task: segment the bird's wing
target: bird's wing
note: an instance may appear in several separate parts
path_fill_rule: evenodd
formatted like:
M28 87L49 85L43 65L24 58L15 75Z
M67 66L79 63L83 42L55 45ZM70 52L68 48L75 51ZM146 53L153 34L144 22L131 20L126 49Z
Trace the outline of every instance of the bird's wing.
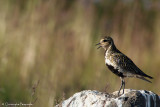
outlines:
M114 55L115 60L114 58L114 61L116 61L116 63L118 66L126 71L130 72L131 73L141 75L142 74L143 76L143 72L134 64L132 60L123 54L118 54Z
M123 54L121 53L118 54L115 54L114 57L115 59L114 60L118 66L126 71L136 75L139 75L141 77L142 76L147 77L151 79L154 78L146 74L142 71L134 64L132 60Z

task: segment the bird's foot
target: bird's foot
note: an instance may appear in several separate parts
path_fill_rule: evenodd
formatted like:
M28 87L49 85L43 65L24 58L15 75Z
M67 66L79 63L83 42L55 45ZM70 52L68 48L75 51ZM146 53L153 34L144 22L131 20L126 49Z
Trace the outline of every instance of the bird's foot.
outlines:
M124 94L124 90L122 94L119 92L118 93L118 97Z

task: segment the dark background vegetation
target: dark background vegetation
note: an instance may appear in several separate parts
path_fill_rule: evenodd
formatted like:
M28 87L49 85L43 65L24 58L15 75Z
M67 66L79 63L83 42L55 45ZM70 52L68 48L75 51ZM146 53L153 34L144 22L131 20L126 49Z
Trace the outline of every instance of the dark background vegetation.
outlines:
M67 98L77 92L83 90L94 90L105 91L105 87L109 93L118 90L120 85L120 79L108 70L104 63L104 49L97 50L94 44L98 43L101 37L108 35L112 36L117 47L128 56L146 73L154 77L151 84L141 80L132 78L130 79L126 79L126 88L141 89L150 90L160 95L160 56L160 1L156 0L1 0L0 3L0 103L8 102L9 103L28 103L38 98L33 107L51 107L64 98ZM34 94L32 88L39 80L39 82Z

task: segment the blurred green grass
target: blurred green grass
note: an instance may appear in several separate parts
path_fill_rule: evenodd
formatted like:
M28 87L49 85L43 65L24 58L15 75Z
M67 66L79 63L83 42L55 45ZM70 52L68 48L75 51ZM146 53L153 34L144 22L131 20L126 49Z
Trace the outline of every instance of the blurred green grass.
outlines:
M66 1L56 0L29 0L25 1L19 0L8 0L4 1L0 1L0 103L8 102L11 103L17 103L21 102L25 103L29 103L31 99L32 87L39 79L40 83L36 90L35 98L39 98L34 105L36 107L52 107L57 101L55 100L61 101L65 93L65 98L67 98L76 92L83 90L95 90L104 91L106 86L109 93L119 89L120 83L119 78L110 72L104 64L104 51L96 49L95 45L102 36L109 35L114 38L116 46L124 53L128 56L146 73L154 77L152 85L137 79L126 79L127 83L126 88L151 90L158 94L160 89L159 83L160 81L160 73L159 71L160 59L159 55L160 51L160 16L158 4L160 4L160 2L152 0L148 1L114 0L95 0L91 1L87 0L70 0Z

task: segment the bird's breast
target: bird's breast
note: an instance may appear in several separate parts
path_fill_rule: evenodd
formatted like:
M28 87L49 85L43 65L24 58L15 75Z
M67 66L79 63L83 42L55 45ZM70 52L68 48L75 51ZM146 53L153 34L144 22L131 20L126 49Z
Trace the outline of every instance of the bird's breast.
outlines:
M113 65L111 60L109 59L111 58L105 58L105 64L109 65Z
M107 51L105 54L105 64L114 66L115 65L112 57Z

